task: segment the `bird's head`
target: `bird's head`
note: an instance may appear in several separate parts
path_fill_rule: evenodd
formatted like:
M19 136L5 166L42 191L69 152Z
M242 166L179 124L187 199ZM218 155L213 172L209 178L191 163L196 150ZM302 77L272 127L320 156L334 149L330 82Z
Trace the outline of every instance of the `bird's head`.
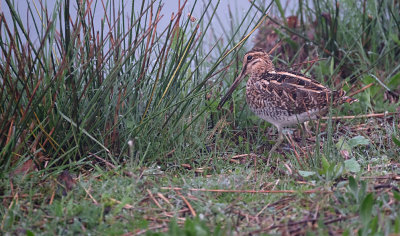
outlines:
M262 49L256 48L248 52L244 55L243 66L240 74L235 80L224 97L221 100L218 106L218 109L221 109L224 104L236 88L240 83L248 74L252 75L256 77L259 75L261 78L261 74L268 72L274 71L275 69L273 64L269 57L269 54Z
M238 77L239 79L242 75L244 77L245 75L252 74L258 75L267 72L274 71L275 69L273 64L271 60L270 59L269 54L262 49L256 48L244 54L243 65L242 70L240 75Z

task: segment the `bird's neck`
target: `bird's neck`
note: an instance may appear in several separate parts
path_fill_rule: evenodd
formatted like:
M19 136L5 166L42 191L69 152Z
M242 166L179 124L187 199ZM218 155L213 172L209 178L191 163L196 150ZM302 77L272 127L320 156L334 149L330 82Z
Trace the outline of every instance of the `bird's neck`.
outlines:
M254 66L251 69L250 77L257 80L257 79L261 79L262 75L266 73L271 71L275 71L275 69L271 61L271 63L262 62L264 63L258 63Z
M271 71L275 71L274 70L270 70L266 68L258 68L254 70L253 70L251 74L250 73L250 77L251 79L256 81L261 79L264 76L262 75Z

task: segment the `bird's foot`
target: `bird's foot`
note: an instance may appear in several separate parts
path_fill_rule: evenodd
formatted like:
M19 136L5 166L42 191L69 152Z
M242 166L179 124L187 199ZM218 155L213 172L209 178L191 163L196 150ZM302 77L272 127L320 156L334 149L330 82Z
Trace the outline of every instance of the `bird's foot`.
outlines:
M293 130L288 128L284 128L283 130L282 128L282 134L288 135L289 133L290 135L293 134Z

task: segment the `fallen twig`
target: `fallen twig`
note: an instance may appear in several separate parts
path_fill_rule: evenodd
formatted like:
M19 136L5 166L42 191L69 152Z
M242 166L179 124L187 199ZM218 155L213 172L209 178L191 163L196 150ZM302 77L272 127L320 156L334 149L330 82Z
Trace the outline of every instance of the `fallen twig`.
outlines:
M172 190L179 191L184 190L202 192L207 192L228 193L304 193L308 194L317 193L332 193L332 191L331 191L316 189L302 191L298 190L239 190L219 189L201 189L189 188L187 189L175 187L161 187L161 189L166 190Z
M162 194L161 193L157 193L158 197L159 197L163 200L172 208L173 208L173 206L167 198Z
M98 203L96 199L90 194L89 190L85 189L86 188L82 187L84 190L88 195L93 202L94 204L98 205Z
M25 198L29 197L33 199L39 198L43 198L44 195L40 193L36 194L32 194L34 195L28 194L18 194L18 198ZM0 196L0 200L2 197L3 199L6 198L8 199L15 198L15 194L14 196L10 195L6 196Z
M161 209L163 209L163 208L160 204L155 198L154 196L148 188L147 191L149 195L149 196L152 200L157 206L158 207Z
M95 154L91 153L88 154L103 162L107 165L106 166L110 167L112 169L116 169L116 166L115 165L100 157ZM124 174L129 177L133 177L135 175L132 172L128 171L123 171Z
M249 156L252 154L238 154L240 155L236 155L231 158L232 159L236 159Z
M300 160L300 157L297 151L296 152L296 147L300 149L303 153L305 153L297 144L292 138L290 134L289 134L287 139L288 139L291 144L292 145L295 156L298 162L298 163L302 169L304 169L302 164ZM290 171L290 174L292 174L292 171L287 167Z
M133 209L134 207L135 206L128 204L126 204L122 207L125 209ZM122 202L113 198L110 198L111 201L117 203L117 204L121 204Z
M100 157L95 154L91 153L89 153L89 155L94 157L99 160L103 162L109 167L112 169L116 169L116 166L115 165Z
M134 233L128 233L124 234L124 236L139 235L145 234L146 233L152 230L155 231L153 230L158 230L160 232L164 232L168 231L168 227L165 225L155 225L157 226L153 226L146 228L148 229L140 230L138 231L133 234ZM160 229L164 229L165 230L160 230Z
M193 217L196 217L197 215L195 211L187 199L180 193L178 189L174 189L177 193L182 199L188 207Z
M351 97L359 93L360 93L365 90L372 86L374 83L371 83L367 85L360 89L356 91L351 93L350 95L349 93L349 97Z
M387 112L383 113L377 113L361 115L349 116L345 116L327 117L322 117L323 120L327 120L332 119L332 120L347 119L367 118L378 117L392 116L393 115L400 114L398 113L400 112Z
M400 175L388 175L384 176L367 176L361 177L359 178L363 180L366 179L384 179L382 180L390 179L398 181L400 181Z
M297 225L306 224L310 222L315 222L319 219L317 218L309 218L311 219L300 220L302 221L290 222L285 224L273 225L267 228L258 230L251 232L251 234L259 234L262 232L267 232L273 229L278 228L288 227ZM325 225L333 223L351 218L352 217L344 216L340 216L337 218L333 219L324 221L323 224L325 224Z

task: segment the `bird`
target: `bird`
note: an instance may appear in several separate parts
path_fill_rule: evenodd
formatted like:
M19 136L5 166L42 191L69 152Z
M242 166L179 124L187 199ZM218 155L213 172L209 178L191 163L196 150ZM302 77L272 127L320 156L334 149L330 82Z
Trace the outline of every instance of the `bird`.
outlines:
M246 101L251 111L260 118L270 123L276 127L278 131L278 138L274 146L269 150L269 159L283 141L282 129L307 121L317 119L327 113L330 106L335 106L344 103L352 103L359 100L346 96L343 90L334 91L323 85L319 82L303 74L295 72L277 69L272 62L268 53L260 48L254 48L244 55L242 69L239 75L234 81L226 93L221 99L217 109L220 110L244 78L249 75L246 85Z

